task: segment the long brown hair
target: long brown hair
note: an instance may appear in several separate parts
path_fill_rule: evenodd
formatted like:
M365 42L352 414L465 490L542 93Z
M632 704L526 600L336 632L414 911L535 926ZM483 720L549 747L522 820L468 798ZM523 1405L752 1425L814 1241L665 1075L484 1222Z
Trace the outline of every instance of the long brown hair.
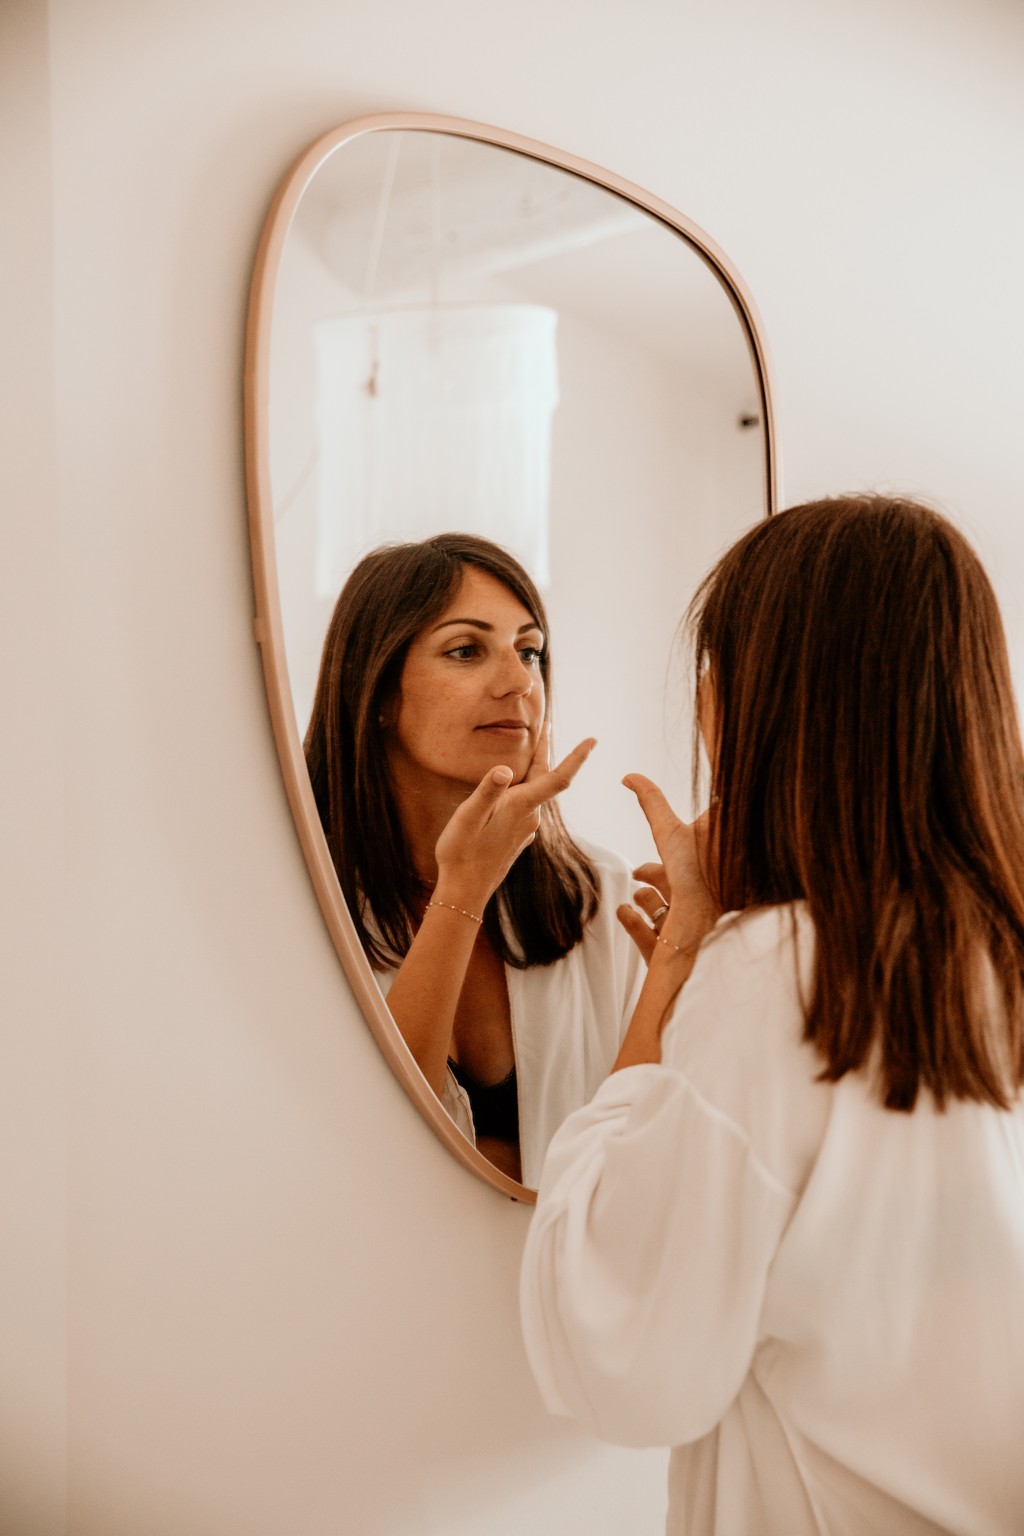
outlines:
M698 675L709 674L716 706L709 847L711 877L726 911L804 899L817 929L816 972L804 1032L826 1062L821 1076L833 1082L859 1067L873 1070L886 1108L909 1111L925 1088L940 1108L952 1097L1008 1107L1024 1078L1024 763L1005 641L993 589L968 542L932 508L907 500L862 495L810 502L761 523L728 551L702 584L689 610Z
M546 637L539 664L551 713L551 669L548 626L541 596L523 567L502 547L470 534L448 533L421 542L378 547L355 567L338 598L324 644L311 718L304 744L315 799L341 887L365 952L379 969L395 965L407 951L414 936L423 889L412 865L391 783L384 716L397 691L410 641L439 617L456 595L466 566L475 566L498 579L522 604ZM598 878L586 857L571 839L555 802L544 804L536 837L518 858L484 912L484 926L497 953L507 963L520 968L551 963L575 947L598 907Z

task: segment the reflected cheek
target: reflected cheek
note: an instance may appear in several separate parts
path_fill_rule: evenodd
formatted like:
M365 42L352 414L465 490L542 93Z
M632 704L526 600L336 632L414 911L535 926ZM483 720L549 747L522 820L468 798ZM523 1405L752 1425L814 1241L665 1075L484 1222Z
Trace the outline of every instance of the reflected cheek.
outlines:
M470 729L471 711L459 693L433 686L420 690L420 697L403 699L395 729L396 744L407 759L435 771L449 772L466 758L467 750L472 746Z
M439 707L428 710L415 710L404 712L400 715L396 731L398 744L408 757L416 761L427 762L442 757L458 745L458 719Z

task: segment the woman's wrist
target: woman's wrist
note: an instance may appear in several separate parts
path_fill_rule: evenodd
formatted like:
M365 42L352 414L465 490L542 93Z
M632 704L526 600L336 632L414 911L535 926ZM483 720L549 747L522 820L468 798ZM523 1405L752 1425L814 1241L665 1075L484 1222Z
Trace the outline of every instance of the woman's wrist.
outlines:
M690 959L695 957L701 941L699 938L694 942L681 944L674 942L660 933L654 933L654 939L655 943L672 952Z
M447 877L440 873L438 880L428 896L430 904L444 908L453 908L462 912L467 912L482 920L491 893L477 881Z
M678 995L693 969L694 955L685 956L664 950L655 952L666 954L665 962L652 958L635 1011L611 1071L616 1071L632 1065L661 1063L661 1035L672 1013Z
M670 909L669 914L659 929L657 936L659 943L683 954L695 956L702 942L715 926L722 913L715 907L705 907L700 910L676 914Z
M659 996L667 1007L671 1004L692 972L696 963L697 949L683 951L662 942L657 944L651 956L645 984L651 996Z
M469 920L479 926L483 924L483 914L437 898L432 896L425 906L424 913L433 909L454 913Z

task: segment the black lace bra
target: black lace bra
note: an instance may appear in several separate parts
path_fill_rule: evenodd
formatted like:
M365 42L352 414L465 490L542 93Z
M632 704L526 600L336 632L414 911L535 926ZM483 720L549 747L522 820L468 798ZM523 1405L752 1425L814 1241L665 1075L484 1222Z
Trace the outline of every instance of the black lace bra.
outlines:
M481 1083L461 1066L449 1057L448 1064L457 1081L468 1094L476 1135L492 1137L513 1144L519 1141L518 1099L516 1069L514 1065L505 1078L494 1084Z

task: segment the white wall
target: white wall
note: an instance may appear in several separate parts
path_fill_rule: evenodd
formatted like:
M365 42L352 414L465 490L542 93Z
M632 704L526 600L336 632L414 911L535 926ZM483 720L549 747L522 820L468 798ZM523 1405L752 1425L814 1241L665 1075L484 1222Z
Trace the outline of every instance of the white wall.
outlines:
M691 714L683 690L676 630L699 579L736 534L763 515L763 459L759 432L744 433L737 427L745 387L753 393L753 372L747 363L721 383L681 364L676 368L607 329L568 314L560 323L561 400L555 420L552 486L552 578L548 605L554 657L556 756L591 734L599 745L561 802L571 831L619 852L633 865L655 855L652 839L634 797L620 785L623 775L638 770L652 777L684 815L690 804Z
M257 234L273 186L295 154L326 127L369 110L422 108L493 121L605 163L687 211L729 251L756 296L775 353L789 497L881 482L939 495L980 542L1016 624L1023 559L1019 273L1024 253L1018 174L1024 115L1019 86L1024 17L1014 2L726 0L714 8L656 0L526 0L499 9L476 0L249 0L52 0L47 9L8 1L1 49L32 89L6 97L3 154L30 183L4 376L16 441L5 461L14 637L5 650L17 717L9 937L14 1005L5 1021L18 1084L3 1133L16 1141L22 1182L6 1205L16 1238L3 1262L13 1375L2 1378L4 1523L18 1536L281 1536L434 1536L655 1532L663 1506L661 1456L604 1450L542 1412L518 1350L515 1268L527 1218L453 1164L410 1111L360 1021L320 923L280 788L250 625L239 389L245 293ZM62 936L71 950L67 1522L54 1472L65 1452L56 1364L61 1340L57 1090L45 1028L62 1011L54 977ZM56 886L57 762L65 772L67 868ZM50 338L56 338L56 446L51 418ZM8 1425L31 1453L10 1470ZM57 527L67 597L53 575ZM41 57L49 20L49 95Z

